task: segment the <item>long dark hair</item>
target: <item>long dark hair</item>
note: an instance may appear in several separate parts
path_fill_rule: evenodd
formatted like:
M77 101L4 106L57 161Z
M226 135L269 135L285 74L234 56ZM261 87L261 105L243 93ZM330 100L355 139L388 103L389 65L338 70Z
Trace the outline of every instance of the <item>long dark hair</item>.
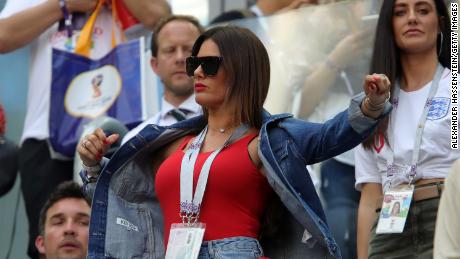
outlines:
M390 100L392 100L396 81L402 77L402 69L400 57L400 50L397 46L395 41L393 27L393 13L396 0L385 0L382 5L377 26L372 58L371 63L370 74L375 73L386 74L392 83L391 95ZM438 36L437 44L438 56L439 62L445 67L450 69L451 65L451 45L450 47L451 35L450 18L448 10L443 0L434 0L438 18L440 31L443 33ZM363 147L370 149L376 137L380 135L386 136L388 125L388 118L381 122L373 133L363 142Z
M268 92L270 77L270 67L268 54L264 46L254 33L247 29L235 26L220 26L209 29L198 38L193 47L192 52L192 57L197 55L204 41L211 39L218 47L223 59L223 68L226 71L229 88L229 100L236 100L242 104L237 107L236 115L242 123L247 123L250 127L260 128L262 124L262 112L264 103ZM205 116L207 119L207 110L203 107Z

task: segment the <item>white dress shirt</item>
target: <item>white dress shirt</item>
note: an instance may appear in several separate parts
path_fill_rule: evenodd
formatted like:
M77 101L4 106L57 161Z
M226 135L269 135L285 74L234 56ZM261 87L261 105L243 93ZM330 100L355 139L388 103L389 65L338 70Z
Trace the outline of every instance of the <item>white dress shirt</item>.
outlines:
M164 99L164 97L162 98L161 109L158 113L153 116L154 117L149 118L130 131L123 137L122 144L123 144L136 135L146 126L150 124L155 124L161 126L167 126L175 123L178 121L169 113L170 111L178 108L183 110L187 110L186 117L188 119L196 116L202 114L202 110L200 105L195 102L195 97L196 96L192 95L182 103L181 103L179 107L176 107Z

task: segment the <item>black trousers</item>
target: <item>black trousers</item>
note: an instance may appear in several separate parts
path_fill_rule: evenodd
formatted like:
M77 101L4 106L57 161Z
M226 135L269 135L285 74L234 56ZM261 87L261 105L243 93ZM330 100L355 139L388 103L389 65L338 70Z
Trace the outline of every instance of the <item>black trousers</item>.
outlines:
M25 208L29 224L29 231L28 254L31 258L39 258L38 252L35 246L35 240L38 234L38 226L40 210L50 194L58 184L64 181L71 180L73 176L73 161L63 161L51 159L47 142L43 140L27 139L21 146L19 154L19 166L21 181L21 188L23 195L25 204Z

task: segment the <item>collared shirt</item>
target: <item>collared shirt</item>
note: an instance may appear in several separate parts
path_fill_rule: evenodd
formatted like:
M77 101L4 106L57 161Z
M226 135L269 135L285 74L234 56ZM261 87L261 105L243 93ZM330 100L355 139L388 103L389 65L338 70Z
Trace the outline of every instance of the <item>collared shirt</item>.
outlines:
M188 119L196 116L202 114L202 110L200 105L195 102L195 96L191 94L191 96L182 103L181 103L179 107L176 107L164 99L164 97L162 98L161 109L158 113L153 116L154 117L149 118L130 131L123 137L122 144L123 144L133 137L138 133L146 126L150 124L155 124L161 126L167 126L176 123L177 121L169 112L172 110L179 108L180 109L187 110L186 117Z
M265 15L263 14L262 10L256 5L254 5L250 7L250 9L255 15L260 17Z
M258 19L260 25L265 33L269 31L269 26L268 22L264 16L266 16L262 11L257 5L254 5L250 7L250 11L254 13ZM258 35L259 37L262 35Z

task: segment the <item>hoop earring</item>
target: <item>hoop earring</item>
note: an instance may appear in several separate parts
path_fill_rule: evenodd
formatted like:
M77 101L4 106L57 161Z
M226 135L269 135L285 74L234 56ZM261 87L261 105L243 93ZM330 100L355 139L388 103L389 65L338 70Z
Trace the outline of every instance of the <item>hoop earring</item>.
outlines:
M443 33L441 30L440 35L440 47L438 56L439 58L442 52L443 46Z

